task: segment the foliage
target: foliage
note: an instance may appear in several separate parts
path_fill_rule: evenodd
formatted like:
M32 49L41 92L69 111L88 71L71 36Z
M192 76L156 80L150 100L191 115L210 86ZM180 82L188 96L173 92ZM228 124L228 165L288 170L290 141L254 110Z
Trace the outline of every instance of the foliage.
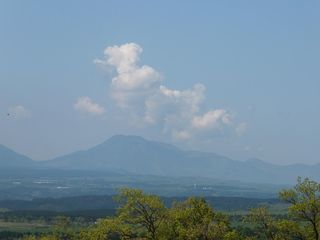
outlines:
M229 217L225 214L215 211L207 201L203 198L191 197L183 201L175 202L170 208L165 206L161 199L155 195L145 194L143 191L135 189L121 189L116 199L120 205L117 215L113 217L105 218L99 220L94 224L88 227L85 224L80 231L72 231L70 218L66 217L57 217L55 220L55 229L52 233L45 236L28 236L25 240L127 240L131 239L140 240L319 240L320 214L320 184L311 180L298 178L298 182L294 188L281 191L280 198L290 204L288 211L290 215L279 215L276 217L270 213L268 207L262 206L252 209L245 217L243 224L247 227L242 231L232 225ZM81 223L84 219L76 219ZM238 217L236 221L240 221Z
M165 225L164 231L165 233L166 239L184 239L189 240L222 239L230 229L228 220L226 216L220 213L216 213L206 202L203 198L196 198L192 197L181 203L177 203L169 210L168 219Z
M123 223L117 218L113 219L103 219L99 220L95 226L88 231L81 231L79 235L79 239L84 240L91 240L95 239L95 240L116 239L132 239L134 235L133 235L131 227Z
M120 204L120 206L118 218L124 223L130 225L134 225L136 230L140 230L143 235L146 235L147 239L155 240L159 238L158 235L159 228L165 218L166 213L166 209L163 203L158 196L144 194L143 191L134 189L126 189L121 190L119 195L117 198Z
M252 209L245 220L252 223L256 226L256 234L260 239L281 240L294 240L298 239L305 240L319 240L320 226L320 184L316 182L312 181L307 178L303 180L300 177L295 187L291 189L283 190L279 193L281 199L289 203L290 203L289 210L289 219L276 219L269 213L267 208L263 207Z
M278 220L271 216L267 208L265 207L259 207L261 208L252 209L246 217L245 221L253 224L255 228L255 235L258 239L279 240L286 240L305 239L302 229L298 223L290 220L282 219Z
M280 198L290 203L291 205L289 208L289 214L294 217L301 221L305 222L306 225L304 226L305 230L309 236L307 236L311 239L320 240L320 184L307 178L303 180L299 177L297 185L292 189L280 191Z

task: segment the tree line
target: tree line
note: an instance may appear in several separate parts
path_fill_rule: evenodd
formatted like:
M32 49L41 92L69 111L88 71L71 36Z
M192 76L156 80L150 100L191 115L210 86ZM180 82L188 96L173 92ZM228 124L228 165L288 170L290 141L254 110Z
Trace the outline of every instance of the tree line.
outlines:
M102 219L88 227L76 231L69 227L70 223L67 218L62 217L57 223L53 233L42 236L27 236L25 240L136 240L320 240L320 184L307 178L305 179L298 178L297 184L293 188L280 191L279 195L280 199L288 203L288 214L283 217L277 217L270 214L267 207L260 207L252 209L249 212L243 219L243 223L246 227L247 231L232 225L230 219L227 214L216 211L208 204L204 198L195 197L191 197L183 201L176 202L170 207L166 207L162 200L158 196L144 193L142 190L125 188L120 190L116 198L119 203L119 208L116 216Z

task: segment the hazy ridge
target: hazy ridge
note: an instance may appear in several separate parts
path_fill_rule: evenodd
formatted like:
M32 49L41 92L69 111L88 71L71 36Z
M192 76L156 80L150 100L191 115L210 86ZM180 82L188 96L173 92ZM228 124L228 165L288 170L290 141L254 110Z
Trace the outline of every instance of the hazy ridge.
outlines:
M109 171L146 175L171 176L180 177L184 176L195 177L206 177L223 180L236 180L245 182L249 182L283 184L295 182L297 176L309 177L315 180L319 180L320 164L312 165L297 164L282 166L272 164L264 162L258 159L253 159L245 161L238 161L222 156L216 154L197 151L184 151L172 145L160 142L150 141L138 136L131 136L117 135L96 146L84 151L79 151L50 160L40 162L36 162L5 147L0 147L0 165L1 169L8 168L30 168L37 169L74 170Z

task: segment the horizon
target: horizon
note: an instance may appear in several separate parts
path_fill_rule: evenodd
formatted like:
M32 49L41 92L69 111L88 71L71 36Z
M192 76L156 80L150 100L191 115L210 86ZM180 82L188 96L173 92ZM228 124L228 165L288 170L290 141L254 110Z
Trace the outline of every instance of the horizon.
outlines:
M318 59L320 48L319 12L320 2L270 1L265 3L239 2L218 2L205 1L199 4L164 1L160 3L109 1L82 2L61 0L53 2L41 2L1 1L0 6L0 26L4 37L0 39L1 54L0 59L0 144L35 160L50 159L97 145L114 135L134 135L174 145L182 149L210 152L242 161L253 158L277 165L302 164L319 164L320 159L317 153L320 146L320 105Z
M83 152L88 151L98 146L102 145L112 139L121 137L122 138L136 138L143 139L144 141L153 143L158 144L167 144L170 146L176 147L177 148L181 151L185 152L192 151L213 154L219 156L227 158L233 161L240 162L260 161L264 163L271 164L277 166L289 166L300 165L300 164L308 166L313 166L320 165L320 162L308 164L309 163L299 163L281 164L271 163L262 159L256 158L254 157L246 159L234 159L224 155L219 154L219 153L207 151L194 150L186 149L181 148L173 144L161 141L156 141L151 139L145 138L141 136L135 135L116 134L112 136L101 142L97 144L84 149L78 149L74 151L53 157L54 158L46 159L36 160L26 155L8 147L4 145L0 144L0 146L2 146L8 149L9 150L21 155L27 157L33 161L38 162L55 161L55 159L66 156L74 154L78 152Z

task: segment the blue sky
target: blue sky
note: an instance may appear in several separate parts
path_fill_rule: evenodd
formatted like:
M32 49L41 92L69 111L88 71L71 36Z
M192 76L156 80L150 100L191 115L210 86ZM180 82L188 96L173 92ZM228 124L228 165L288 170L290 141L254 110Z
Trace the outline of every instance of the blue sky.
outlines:
M8 1L0 1L0 143L38 160L47 159L63 154L95 145L115 134L133 134L172 143L183 148L211 151L241 160L256 157L266 161L279 164L320 162L318 151L320 147L320 84L319 80L320 32L320 3L316 1L93 1Z

